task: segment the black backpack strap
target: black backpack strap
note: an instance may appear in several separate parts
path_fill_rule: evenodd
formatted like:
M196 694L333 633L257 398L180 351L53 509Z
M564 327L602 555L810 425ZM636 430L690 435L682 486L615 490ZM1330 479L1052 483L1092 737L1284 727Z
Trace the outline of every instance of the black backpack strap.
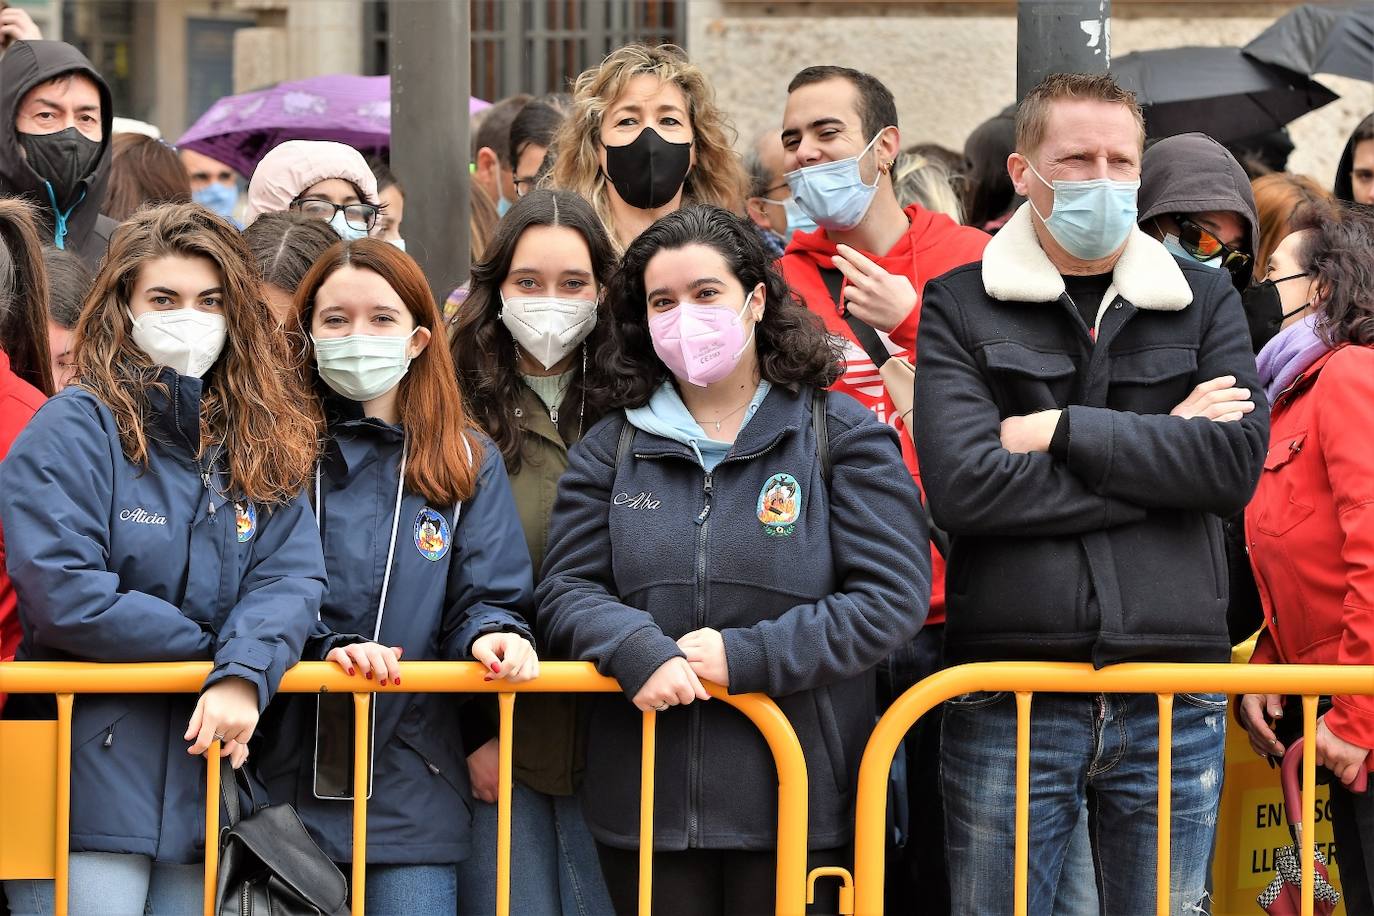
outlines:
M831 467L829 447L827 407L827 390L816 386L813 390L812 407L812 425L816 440L818 457L820 462L823 480L828 490L831 482Z
M879 338L876 330L843 307L842 292L844 278L842 272L835 268L820 268L819 271L835 306L839 309L855 338L877 368L881 368L892 356Z
M624 462L631 452L635 431L634 425L625 417L618 441L614 468L618 469Z

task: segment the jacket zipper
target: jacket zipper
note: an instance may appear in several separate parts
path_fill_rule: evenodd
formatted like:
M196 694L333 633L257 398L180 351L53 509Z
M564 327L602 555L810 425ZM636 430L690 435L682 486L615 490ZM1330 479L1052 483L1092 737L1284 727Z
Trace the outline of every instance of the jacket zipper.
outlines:
M696 520L698 526L695 629L705 627L706 613L707 575L707 544L713 493L713 472L706 472L703 481L703 508ZM700 711L699 704L693 704L691 712L691 736L689 754L689 782L690 790L688 847L693 848L697 844L699 828L701 766L699 762L702 744Z
M242 888L241 895L240 910L241 916L251 916L252 907L251 902L252 882L245 882Z
M707 545L710 514L713 502L713 472L705 472L703 480L703 507L695 521L698 527L696 562L695 623L698 630L706 625ZM701 767L699 762L702 744L700 703L693 703L690 708L689 765L688 846L695 849L698 840L699 824ZM780 436L763 448L751 453L726 457L716 466L730 462L741 462L755 459L771 451L782 437ZM636 459L652 459L666 456L634 453Z

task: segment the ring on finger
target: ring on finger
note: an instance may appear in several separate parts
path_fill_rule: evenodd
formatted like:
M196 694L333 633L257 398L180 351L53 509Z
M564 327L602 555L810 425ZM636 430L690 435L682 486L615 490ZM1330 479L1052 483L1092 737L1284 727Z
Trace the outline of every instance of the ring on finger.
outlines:
M671 704L665 701L654 707L654 712L664 712L670 708Z
M217 733L213 736L215 740L221 741L221 742L225 740L225 735Z

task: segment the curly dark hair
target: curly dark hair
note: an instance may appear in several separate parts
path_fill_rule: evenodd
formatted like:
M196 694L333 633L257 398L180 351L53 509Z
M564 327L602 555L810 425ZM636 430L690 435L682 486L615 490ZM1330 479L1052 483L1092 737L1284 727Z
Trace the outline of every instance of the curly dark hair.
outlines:
M1308 231L1296 254L1299 265L1316 282L1317 300L1314 310L1317 314L1316 329L1325 342L1336 348L1344 344L1374 345L1374 209L1354 204L1335 202L1307 207L1294 218L1294 231Z
M454 322L450 344L459 380L470 413L501 451L509 474L516 474L522 466L523 431L513 413L526 388L518 372L516 343L500 319L501 303L500 288L510 271L516 246L527 229L538 226L562 226L578 232L588 245L596 286L603 291L615 266L615 251L598 216L588 202L570 191L534 190L517 200L500 223L486 250L486 257L472 267L468 294ZM563 401L570 408L561 412L558 427L564 443L573 444L607 409L605 380L589 365L585 377L581 363L576 365ZM597 323L584 343L587 354L596 353L606 332L607 316L605 305L600 306Z
M611 408L631 408L646 405L654 391L673 376L654 351L649 329L644 275L647 264L658 252L702 244L718 252L747 291L763 283L766 295L764 312L756 327L755 342L761 378L795 391L801 385L828 388L842 373L842 343L826 331L820 318L805 307L778 273L753 226L725 209L709 205L696 205L677 210L654 223L630 244L608 290L611 315L609 334L595 361L599 371L605 373Z

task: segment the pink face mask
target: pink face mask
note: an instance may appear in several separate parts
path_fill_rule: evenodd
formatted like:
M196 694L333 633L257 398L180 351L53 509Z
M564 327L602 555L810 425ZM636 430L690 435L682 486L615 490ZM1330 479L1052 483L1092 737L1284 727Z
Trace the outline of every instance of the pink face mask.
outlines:
M753 337L753 326L746 338L742 318L754 295L750 293L739 311L735 313L726 307L681 303L674 308L649 319L648 324L655 352L675 376L702 388L725 378L734 370Z

